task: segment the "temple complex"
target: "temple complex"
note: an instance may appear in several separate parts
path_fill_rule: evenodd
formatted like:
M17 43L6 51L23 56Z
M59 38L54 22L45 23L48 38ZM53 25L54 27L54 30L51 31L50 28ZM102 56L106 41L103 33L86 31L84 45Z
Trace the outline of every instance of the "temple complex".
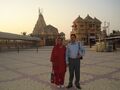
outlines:
M76 34L78 40L82 41L84 44L89 44L93 43L94 44L97 38L98 40L101 34L101 21L95 17L93 18L88 15L84 18L84 19L79 16L73 21L72 29L71 34L74 33Z

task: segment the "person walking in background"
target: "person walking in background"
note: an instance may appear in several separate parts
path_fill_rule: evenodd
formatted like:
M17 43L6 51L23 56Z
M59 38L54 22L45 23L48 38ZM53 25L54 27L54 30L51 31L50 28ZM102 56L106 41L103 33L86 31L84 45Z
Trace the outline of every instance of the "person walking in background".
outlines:
M56 44L53 48L51 55L52 69L52 70L54 74L54 79L52 83L55 83L53 84L57 85L57 87L64 87L64 80L66 69L66 61L65 60L66 48L63 44L63 39L59 37L58 39L57 37Z
M69 44L67 45L66 54L66 62L69 68L69 83L67 87L67 88L71 88L73 86L73 82L74 74L75 72L75 79L76 77L75 84L76 88L81 89L79 81L80 81L80 59L82 59L85 52L84 48L82 47L81 43L76 41L76 35L75 34L71 34L71 40Z

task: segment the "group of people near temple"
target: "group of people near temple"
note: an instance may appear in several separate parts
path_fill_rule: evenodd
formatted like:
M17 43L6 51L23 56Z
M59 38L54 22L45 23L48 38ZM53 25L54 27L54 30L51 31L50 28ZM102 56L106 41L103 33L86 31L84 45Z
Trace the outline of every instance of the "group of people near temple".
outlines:
M81 89L80 82L80 66L81 58L82 60L85 52L85 51L81 43L82 42L80 42L76 40L76 36L75 34L71 34L70 38L71 38L70 42L66 45L63 44L63 39L60 37L59 36L56 40L56 43L53 48L52 50L51 57L50 61L52 62L52 68L51 79L51 83L55 85L56 87L60 88L64 87L65 74L67 69L66 70L67 66L69 70L69 82L67 86L65 87L68 88L68 89L73 87L73 83L74 77L75 75L75 80L74 84L77 89Z

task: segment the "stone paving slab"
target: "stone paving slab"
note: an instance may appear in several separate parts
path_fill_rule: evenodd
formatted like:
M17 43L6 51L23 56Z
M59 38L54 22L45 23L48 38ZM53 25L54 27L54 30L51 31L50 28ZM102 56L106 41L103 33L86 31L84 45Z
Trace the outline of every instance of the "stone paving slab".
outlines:
M38 66L36 67L24 68L17 70L20 72L30 75L37 75L45 72L49 72L50 70L51 69L44 67L46 66Z
M87 66L85 67L81 67L81 71L85 72L96 75L101 75L115 71L115 69L108 68L104 67L100 66L102 67L98 66Z
M119 79L120 81L120 72L113 74L112 77L113 78Z
M88 83L88 84L83 86L83 90L120 90L120 81L113 80L105 79L99 79L101 80L96 80L90 83Z
M34 49L21 50L18 54L17 51L7 52L1 52L0 55L0 90L67 90L69 89L63 88L58 88L52 84L50 82L51 64L50 59L51 51L52 47L43 47L39 48L38 52ZM96 52L92 50L90 50L87 46L86 51L86 53L84 58L81 62L81 81L80 81L82 88L82 90L120 90L120 51L114 52ZM68 71L68 67L67 70L65 77L65 86L67 86L69 77ZM69 90L78 90L74 87L73 87Z
M117 63L117 59L115 62L109 62L98 64L98 65L111 67L114 68L120 68L120 63L118 61Z
M5 71L0 71L0 81L5 81L10 80L14 78L16 78L22 76L18 74L11 71L7 71L9 70Z

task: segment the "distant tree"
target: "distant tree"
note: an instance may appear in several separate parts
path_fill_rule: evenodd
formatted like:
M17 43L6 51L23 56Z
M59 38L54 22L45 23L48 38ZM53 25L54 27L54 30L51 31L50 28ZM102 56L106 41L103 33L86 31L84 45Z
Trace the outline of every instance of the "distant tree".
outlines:
M114 34L118 31L115 30L114 29L112 33Z
M112 30L112 33L110 33L110 36L115 36L120 35L120 31L118 30Z
M30 37L33 37L33 34L32 33L28 35L32 36Z
M22 35L26 36L27 34L27 32L22 32Z

